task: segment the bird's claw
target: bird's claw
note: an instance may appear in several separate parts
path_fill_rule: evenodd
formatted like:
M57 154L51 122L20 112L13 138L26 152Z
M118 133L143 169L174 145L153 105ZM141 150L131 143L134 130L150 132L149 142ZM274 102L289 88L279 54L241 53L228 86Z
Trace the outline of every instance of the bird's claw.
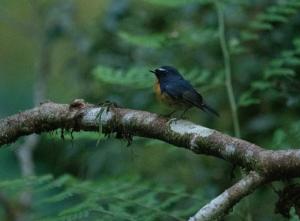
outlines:
M180 119L176 118L170 118L167 122L168 126L169 126L173 123L177 124L175 123Z
M116 108L121 107L120 105L115 102L107 100L105 102L99 103L99 105L106 108L106 111L109 111L111 107L112 108Z
M99 134L103 133L102 132L102 114L105 112L109 112L111 108L115 108L120 107L116 102L112 102L107 100L104 102L98 104L101 106L101 110L97 113L96 118L98 120L99 124ZM100 140L100 138L97 142L97 146L98 144Z

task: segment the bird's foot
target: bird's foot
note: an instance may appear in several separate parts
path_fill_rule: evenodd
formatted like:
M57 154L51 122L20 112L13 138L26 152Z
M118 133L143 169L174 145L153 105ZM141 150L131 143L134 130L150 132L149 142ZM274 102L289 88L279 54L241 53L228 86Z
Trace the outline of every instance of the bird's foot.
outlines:
M98 104L101 106L107 108L107 110L108 112L110 108L115 108L122 107L120 105L113 101L106 100L106 101Z
M110 111L110 109L121 107L115 102L112 102L107 100L104 102L98 104L102 107L101 108L97 115L96 114L96 119L99 123L99 134L102 134L102 116L104 112L106 113ZM99 138L96 145L98 145L98 144L100 140L100 138Z
M170 118L167 122L168 126L169 126L173 123L175 123L175 125L177 121L181 119L175 118Z

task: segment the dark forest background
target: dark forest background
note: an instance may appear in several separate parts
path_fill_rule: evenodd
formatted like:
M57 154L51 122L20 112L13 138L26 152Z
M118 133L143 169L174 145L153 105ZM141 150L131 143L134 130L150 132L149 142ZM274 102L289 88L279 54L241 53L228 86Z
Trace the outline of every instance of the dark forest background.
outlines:
M298 148L300 141L300 95L300 0L294 0L229 0L223 1L203 0L76 0L72 1L44 0L0 0L0 118L4 117L32 107L44 99L68 104L76 98L82 98L91 103L97 104L107 100L115 102L124 107L165 114L170 111L156 100L151 87L156 78L148 71L162 65L176 66L202 94L210 105L217 109L221 116L217 118L193 108L185 117L194 122L234 136L239 134L242 138L269 149ZM26 137L0 150L0 197L5 199L17 215L10 215L4 205L0 210L1 219L14 220L14 216L23 216L30 220L183 220L187 218L233 183L243 173L238 169L234 170L236 178L231 179L232 164L215 158L196 155L191 152L154 140L138 138L128 147L126 141L106 137L96 133L74 133L64 132L64 140L61 136L61 131L41 135L33 148L35 176L22 176L22 164L17 156L18 149L26 142ZM237 205L224 220L289 220L274 212L278 196L271 187L263 187ZM228 90L233 90L238 113L235 119L241 129L234 128L233 107L228 98ZM30 194L30 199L25 206L19 202L25 192ZM232 85L226 83L226 76L232 76ZM280 189L282 184L278 181L273 188ZM294 215L290 220L297 220Z

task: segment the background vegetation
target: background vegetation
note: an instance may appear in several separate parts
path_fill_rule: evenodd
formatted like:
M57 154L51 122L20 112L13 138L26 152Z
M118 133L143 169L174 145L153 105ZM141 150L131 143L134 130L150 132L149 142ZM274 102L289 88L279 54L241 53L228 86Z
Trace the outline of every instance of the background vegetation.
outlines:
M156 101L151 88L155 78L148 70L166 64L176 66L204 96L209 104L221 113L220 119L196 110L189 111L187 118L202 125L233 135L240 133L242 138L270 149L299 147L300 122L299 118L300 102L300 72L300 0L255 1L229 0L216 3L212 0L72 0L65 1L49 0L0 0L0 118L34 106L33 92L38 73L46 73L46 100L67 103L78 97L92 103L99 103L109 100L129 108L146 110L163 114L170 111ZM229 177L233 165L211 157L199 156L158 141L135 138L132 146L126 147L126 141L100 137L100 143L96 145L99 135L92 133L73 134L74 140L69 133L62 140L59 132L43 135L34 151L35 177L21 178L20 165L14 154L23 140L0 150L0 188L16 210L25 210L17 205L19 194L26 189L33 189L33 203L27 215L32 220L177 220L185 219L194 213L203 205L235 181ZM260 189L237 206L225 220L284 220L282 216L274 213L277 195L269 186ZM232 108L228 99L228 92L233 88L238 114L239 131L233 127ZM10 219L3 207L0 216ZM232 88L226 80L230 74L232 78ZM281 183L276 183L274 188L280 188ZM48 65L40 66L45 59ZM237 178L241 174L236 170Z

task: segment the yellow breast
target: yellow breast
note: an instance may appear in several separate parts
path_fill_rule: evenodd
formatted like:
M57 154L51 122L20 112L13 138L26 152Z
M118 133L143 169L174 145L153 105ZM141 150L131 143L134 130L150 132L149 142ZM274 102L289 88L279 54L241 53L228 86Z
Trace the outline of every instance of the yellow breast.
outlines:
M154 89L157 99L162 102L168 105L172 106L176 105L177 102L175 101L169 96L165 93L162 93L161 90L159 81L157 79L157 81L154 86Z

